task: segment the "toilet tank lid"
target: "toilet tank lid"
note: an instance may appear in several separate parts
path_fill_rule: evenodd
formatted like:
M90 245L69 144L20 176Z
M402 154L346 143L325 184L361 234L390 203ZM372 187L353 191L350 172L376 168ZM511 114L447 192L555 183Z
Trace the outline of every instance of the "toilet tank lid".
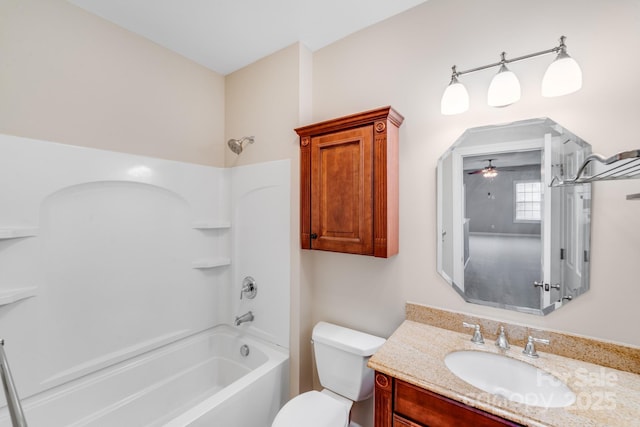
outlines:
M380 348L386 339L326 322L320 322L314 327L312 337L313 341L336 347L348 352L362 356L371 356Z

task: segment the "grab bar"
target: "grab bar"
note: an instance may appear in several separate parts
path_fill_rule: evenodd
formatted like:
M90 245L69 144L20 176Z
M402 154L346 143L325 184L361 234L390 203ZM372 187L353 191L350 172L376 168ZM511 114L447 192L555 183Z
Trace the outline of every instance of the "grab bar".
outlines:
M0 339L0 374L2 381L5 395L13 427L27 427L27 423L21 406L20 400L15 387L4 349L4 339Z

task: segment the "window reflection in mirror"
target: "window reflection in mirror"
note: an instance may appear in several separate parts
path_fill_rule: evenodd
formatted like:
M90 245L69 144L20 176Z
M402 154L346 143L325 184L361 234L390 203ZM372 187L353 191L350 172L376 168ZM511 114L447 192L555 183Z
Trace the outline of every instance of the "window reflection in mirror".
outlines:
M590 145L549 119L534 119L497 126L468 129L438 161L438 271L467 302L538 314L546 314L588 290L588 258L590 227L590 184L584 184L568 187L550 187L553 176L565 176L575 170L590 151Z

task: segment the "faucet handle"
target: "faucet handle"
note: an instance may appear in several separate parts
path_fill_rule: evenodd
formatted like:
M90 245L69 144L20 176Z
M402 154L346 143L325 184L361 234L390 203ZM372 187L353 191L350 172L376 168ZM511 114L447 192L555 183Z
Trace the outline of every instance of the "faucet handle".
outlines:
M497 339L496 340L495 345L501 349L502 349L506 350L510 348L510 346L508 342L504 328L504 326L500 326L500 331Z
M528 341L524 348L522 353L527 356L533 358L538 358L539 356L535 348L534 342L540 343L548 345L550 344L550 340L546 339L536 338L532 336L528 336Z
M246 276L243 281L240 296L241 301L244 294L249 299L255 298L257 291L257 285L255 279L250 276Z
M468 328L474 328L474 332L472 337L471 340L472 343L482 345L480 344L484 344L484 340L482 334L480 330L480 325L478 324L472 324L465 322L463 322L463 327Z

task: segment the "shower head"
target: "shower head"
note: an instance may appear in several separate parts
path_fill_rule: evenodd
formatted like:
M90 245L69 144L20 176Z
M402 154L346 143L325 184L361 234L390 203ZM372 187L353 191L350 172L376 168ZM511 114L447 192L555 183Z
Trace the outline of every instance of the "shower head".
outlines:
M250 137L245 137L238 139L229 139L228 142L228 146L231 150L233 152L237 155L240 155L243 150L243 144L246 142L253 144L254 142L254 136L248 136Z

